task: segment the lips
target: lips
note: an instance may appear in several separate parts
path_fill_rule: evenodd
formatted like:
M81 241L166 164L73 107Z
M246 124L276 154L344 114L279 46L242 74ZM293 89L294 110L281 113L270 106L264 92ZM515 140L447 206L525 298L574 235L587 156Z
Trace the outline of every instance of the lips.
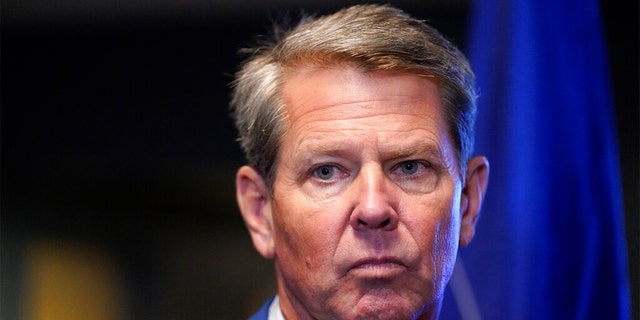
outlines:
M400 259L392 257L382 257L380 258L367 258L356 261L350 268L350 272L360 276L379 278L385 278L394 276L404 271L408 268Z

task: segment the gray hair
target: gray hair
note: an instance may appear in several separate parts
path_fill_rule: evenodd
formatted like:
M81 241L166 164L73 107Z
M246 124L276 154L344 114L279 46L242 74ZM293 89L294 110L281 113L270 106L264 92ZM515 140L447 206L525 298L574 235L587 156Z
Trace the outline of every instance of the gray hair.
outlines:
M462 179L473 148L474 124L476 112L476 92L473 73L465 56L436 30L423 22L415 19L399 9L386 5L359 5L340 10L333 14L317 18L305 17L292 30L276 32L273 41L259 45L255 48L241 50L250 55L236 75L232 90L231 105L240 143L244 151L247 162L262 175L271 189L275 178L277 156L284 125L284 105L281 95L284 71L299 66L326 66L344 64L356 66L365 72L386 71L399 71L432 77L437 81L442 95L445 118L449 126L449 134L453 141Z

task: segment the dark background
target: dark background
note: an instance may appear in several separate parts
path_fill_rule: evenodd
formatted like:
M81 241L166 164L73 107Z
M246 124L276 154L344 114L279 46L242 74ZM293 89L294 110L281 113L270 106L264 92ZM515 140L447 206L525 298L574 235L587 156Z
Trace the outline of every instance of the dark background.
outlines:
M119 265L126 281L132 319L232 319L251 310L273 291L271 266L254 252L235 205L233 181L236 170L243 162L228 111L229 83L241 58L235 52L270 27L270 19L288 14L295 18L301 11L325 13L354 2L321 1L217 1L159 2L129 1L96 2L66 1L12 1L2 1L1 77L1 183L2 319L15 318L20 300L24 247L36 240L90 243L105 250ZM639 101L638 2L614 3L602 3L616 106L634 306L637 311L639 239L638 200ZM464 48L470 1L396 1L392 3L427 21Z

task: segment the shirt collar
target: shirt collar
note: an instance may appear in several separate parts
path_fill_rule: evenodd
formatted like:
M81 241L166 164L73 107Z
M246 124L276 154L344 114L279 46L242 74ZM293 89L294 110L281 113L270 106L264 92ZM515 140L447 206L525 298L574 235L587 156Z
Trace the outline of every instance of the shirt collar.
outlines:
M277 294L271 303L271 304L268 311L268 320L285 320L285 319L282 313L279 301L279 298Z

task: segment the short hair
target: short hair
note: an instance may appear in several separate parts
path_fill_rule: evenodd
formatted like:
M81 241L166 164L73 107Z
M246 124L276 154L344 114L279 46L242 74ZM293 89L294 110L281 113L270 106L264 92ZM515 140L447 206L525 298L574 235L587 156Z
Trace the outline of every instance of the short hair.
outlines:
M449 135L453 141L461 176L464 180L466 164L472 154L476 103L475 78L468 61L462 52L435 29L399 9L386 5L357 5L339 11L333 14L316 18L308 16L303 17L298 25L287 31L275 32L273 39L252 48L240 50L250 55L237 73L232 86L231 107L240 142L249 166L257 170L271 190L274 182L279 146L284 127L284 103L282 97L283 79L286 70L300 66L317 66L352 65L366 72L387 71L407 72L434 78L441 92L445 118L449 128Z

